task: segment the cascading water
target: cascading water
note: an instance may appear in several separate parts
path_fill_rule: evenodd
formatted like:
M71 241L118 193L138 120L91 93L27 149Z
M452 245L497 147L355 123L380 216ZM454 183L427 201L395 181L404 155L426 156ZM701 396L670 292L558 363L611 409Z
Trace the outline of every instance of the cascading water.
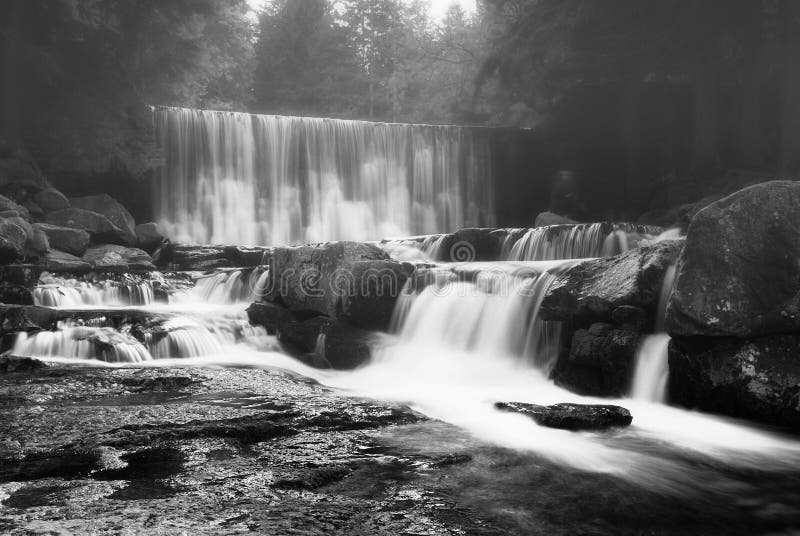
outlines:
M68 279L49 277L48 283L39 285L33 290L34 305L57 307L71 307L109 305L113 306L134 305L148 305L154 302L154 290L151 282L145 281L134 283L121 283L113 281L103 281L99 283L93 283Z
M492 168L488 132L479 128L376 123L328 119L258 115L173 108L155 108L156 134L166 160L154 195L155 211L162 226L175 241L191 243L286 244L297 242L317 242L334 239L367 240L381 237L442 232L464 227L493 225L494 219Z
M589 258L614 255L628 250L645 240L652 240L661 229L649 226L628 224L591 223L593 224L579 224L557 225L533 228L517 239L512 232L507 239L514 242L508 248L508 260L527 260L531 261L544 260Z
M660 294L656 316L655 333L644 338L637 352L635 369L631 392L633 398L662 403L666 401L666 391L668 376L668 353L670 337L665 331L666 317L666 311L670 293L675 279L676 268L673 264L666 271Z

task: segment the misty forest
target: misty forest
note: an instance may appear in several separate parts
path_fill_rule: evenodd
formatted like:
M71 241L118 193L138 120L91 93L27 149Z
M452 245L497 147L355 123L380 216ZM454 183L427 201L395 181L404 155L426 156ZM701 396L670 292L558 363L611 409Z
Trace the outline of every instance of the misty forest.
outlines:
M5 0L0 7L0 535L113 534L571 535L796 534L800 524L800 1L786 0Z

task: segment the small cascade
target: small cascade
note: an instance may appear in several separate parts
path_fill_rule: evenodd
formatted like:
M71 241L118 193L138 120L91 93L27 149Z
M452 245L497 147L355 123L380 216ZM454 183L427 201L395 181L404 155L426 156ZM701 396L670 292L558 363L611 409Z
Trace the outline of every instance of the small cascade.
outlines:
M676 272L676 268L673 264L666 271L659 298L655 327L656 333L645 337L641 344L636 356L636 366L631 390L631 394L633 398L662 403L666 402L666 390L668 378L668 354L670 338L666 331L666 311Z
M546 322L537 317L542 300L559 271L572 263L566 261L558 263L529 263L523 266L506 263L477 263L470 265L445 266L429 271L423 281L414 283L422 290L415 290L409 282L397 302L392 323L393 329L405 343L441 344L451 349L486 355L510 357L548 373L557 358L561 327L560 322Z
M219 304L233 304L243 302L251 302L266 292L266 286L268 279L266 269L259 268L248 271L242 270L222 271L199 277L196 281L194 288L175 298L180 302L196 302Z
M62 358L93 359L114 363L137 363L154 359L149 351L137 340L112 328L85 326L64 322L60 322L56 331L43 331L31 334L23 332L19 333L11 353L19 356L39 358L57 357Z
M244 312L232 315L224 315L212 318L204 317L193 318L186 316L177 316L168 320L159 326L158 330L145 334L145 343L154 359L179 358L186 358L222 354L228 346L264 337L267 331L262 328L250 325Z
M154 302L154 291L152 283L148 281L128 283L107 280L98 283L81 281L74 279L67 279L50 277L47 283L39 285L33 290L34 304L42 306L56 307L107 306L148 305Z
M644 240L652 240L662 230L654 227L632 224L617 223L613 224L603 223L555 225L530 229L510 247L507 260L525 260L529 261L589 258L616 255L637 246Z

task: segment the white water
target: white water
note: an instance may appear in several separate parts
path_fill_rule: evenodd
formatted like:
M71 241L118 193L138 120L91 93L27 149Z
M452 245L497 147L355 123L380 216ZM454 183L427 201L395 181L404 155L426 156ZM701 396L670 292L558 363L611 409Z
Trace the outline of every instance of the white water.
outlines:
M494 210L490 147L486 130L466 127L389 124L314 118L257 115L172 108L155 109L156 135L166 159L154 196L155 212L168 235L178 242L206 244L215 243L262 245L334 240L366 240L455 230L462 227L494 225Z
M154 292L152 284L146 281L135 283L123 283L112 281L105 281L98 283L92 283L70 279L50 277L47 284L38 285L33 291L34 304L43 306L60 307L75 307L89 305L121 306L126 305L148 305L154 302Z

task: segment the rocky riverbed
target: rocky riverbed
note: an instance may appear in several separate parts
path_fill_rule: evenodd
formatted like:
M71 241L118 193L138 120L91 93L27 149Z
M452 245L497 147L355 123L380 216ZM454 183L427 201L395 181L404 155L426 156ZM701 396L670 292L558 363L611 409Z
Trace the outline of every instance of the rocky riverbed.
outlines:
M692 463L701 481L696 491L646 488L601 472L586 472L559 466L534 454L494 446L450 425L427 418L406 407L352 397L285 371L240 368L91 368L61 365L0 375L0 425L4 431L0 448L0 531L4 534L375 534L727 534L781 533L800 524L800 483L796 475L732 469L710 459L696 457ZM685 459L686 453L664 451L665 459Z

